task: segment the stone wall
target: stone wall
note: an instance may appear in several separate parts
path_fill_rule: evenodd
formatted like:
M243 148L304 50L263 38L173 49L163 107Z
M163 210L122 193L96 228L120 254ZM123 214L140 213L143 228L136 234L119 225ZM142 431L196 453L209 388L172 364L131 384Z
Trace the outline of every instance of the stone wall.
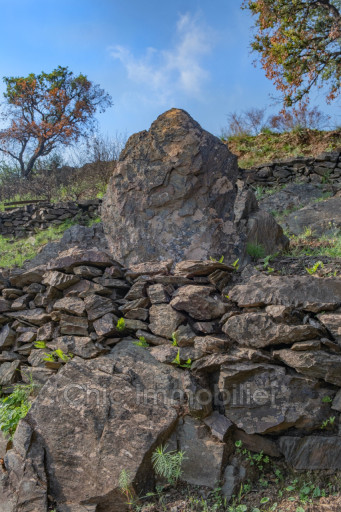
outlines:
M341 154L338 150L333 152L324 152L315 158L307 157L294 157L284 160L261 165L249 170L240 169L240 178L251 184L269 186L294 182L321 184L322 183L329 183L341 187Z
M28 415L19 425L12 445L5 446L0 456L4 458L3 499L10 512L46 511L52 506L62 510L102 510L113 512L129 510L118 485L121 470L129 471L137 494L153 489L154 479L150 458L155 447L166 442L187 452L181 480L214 488L220 480L227 497L240 488L240 481L229 476L239 474L232 448L236 439L242 439L244 447L276 457L281 457L290 465L300 470L322 469L341 470L341 441L339 419L341 408L341 279L310 276L283 276L269 275L249 267L240 272L228 265L211 261L156 262L133 265L128 270L112 260L111 256L98 250L69 249L47 265L24 271L15 270L0 279L0 386L8 393L14 382L31 378L43 386ZM56 349L74 355L68 363L58 358L54 362L43 360ZM46 348L34 348L36 340L44 341Z
M21 238L33 235L39 230L45 229L52 225L56 226L62 223L66 220L74 220L81 224L87 223L91 219L99 215L101 200L98 199L94 200L75 202L66 202L54 203L42 202L38 204L32 204L21 207L14 208L0 213L0 235L7 237Z

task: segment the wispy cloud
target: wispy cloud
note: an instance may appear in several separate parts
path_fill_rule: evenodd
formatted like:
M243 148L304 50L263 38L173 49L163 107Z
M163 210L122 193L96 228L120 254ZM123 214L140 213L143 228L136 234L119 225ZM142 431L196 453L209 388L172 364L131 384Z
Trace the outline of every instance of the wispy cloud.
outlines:
M174 93L182 92L186 95L200 97L204 83L210 78L210 74L203 66L203 57L211 52L214 42L214 35L213 30L202 23L199 17L188 13L180 16L176 25L175 39L171 49L147 48L143 57L138 58L126 47L118 45L109 48L112 57L121 61L125 68L129 79L138 84L143 85L154 92L161 103L170 99Z

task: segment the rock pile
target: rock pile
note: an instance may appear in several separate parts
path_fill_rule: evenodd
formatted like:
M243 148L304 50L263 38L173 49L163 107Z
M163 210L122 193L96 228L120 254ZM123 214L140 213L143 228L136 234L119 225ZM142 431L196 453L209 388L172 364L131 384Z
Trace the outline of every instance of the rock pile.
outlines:
M115 258L127 265L136 264L140 262L172 259L178 261L185 259L207 259L212 256L218 259L223 255L227 261L244 260L248 242L260 244L271 254L287 246L287 239L271 215L258 209L257 202L252 192L244 188L244 184L238 180L237 159L219 139L206 131L183 110L173 109L158 117L149 130L138 133L130 137L121 155L109 184L102 208L102 218L110 249Z
M30 236L35 234L37 230L45 229L52 225L58 225L67 220L76 220L80 224L85 223L99 215L99 211L101 199L92 200L77 202L65 202L53 204L49 203L30 204L22 207L17 207L0 213L0 235L5 236L19 238Z
M48 264L1 278L0 317L0 384L8 393L15 382L32 379L43 386L25 419L20 422L12 444L2 443L4 470L0 482L3 512L47 512L49 506L61 512L122 512L128 508L118 485L122 469L128 471L135 491L141 494L153 488L155 478L150 457L157 446L168 441L169 445L187 451L181 479L189 483L213 487L221 480L226 496L231 495L244 471L234 467L233 442L241 438L245 447L283 458L296 469L341 469L341 438L339 434L339 415L341 408L341 279L309 276L271 276L255 271L239 273L231 266L214 261L144 262L124 268L103 251L70 249ZM45 361L46 354L53 354L56 349L74 356L68 361ZM334 424L321 431L321 424L333 416ZM46 343L46 348L34 348L37 340Z
M315 158L307 157L292 157L285 160L274 161L270 163L260 165L255 168L248 170L240 169L240 178L251 184L261 184L265 186L270 186L298 181L305 183L321 184L326 183L331 183L340 189L341 181L341 152L340 151L326 152L322 153Z

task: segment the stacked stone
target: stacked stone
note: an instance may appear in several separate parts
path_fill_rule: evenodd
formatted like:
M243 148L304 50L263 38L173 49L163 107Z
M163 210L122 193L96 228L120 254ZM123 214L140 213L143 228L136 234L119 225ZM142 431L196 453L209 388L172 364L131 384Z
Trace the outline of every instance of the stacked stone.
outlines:
M23 512L33 510L46 511L51 503L64 510L100 503L107 510L113 510L113 494L121 511L127 507L118 487L119 473L125 468L136 481L136 492L144 492L154 486L149 457L156 446L167 441L169 446L187 451L181 479L192 484L213 487L220 481L226 496L231 496L246 473L234 457L232 446L240 438L246 448L282 458L297 469L341 469L341 438L339 434L339 415L341 408L341 279L309 276L271 276L248 267L241 274L232 267L215 261L147 262L124 268L103 251L74 249L63 252L47 265L24 271L15 271L1 279L0 318L0 383L4 393L10 392L15 382L32 380L43 386L28 415L19 425L12 448L3 446L6 473L4 492L14 508L25 501ZM96 400L67 399L70 387L98 396ZM57 348L74 356L68 362L43 360ZM48 454L43 475L37 473L42 452ZM334 427L321 432L321 424L333 415ZM32 489L18 487L18 480L34 482ZM36 341L44 341L47 348L35 348ZM113 402L96 402L109 394ZM95 473L88 463L89 456L95 463ZM70 474L76 459L78 472ZM124 318L124 325L119 328L119 318Z
M22 238L36 234L37 230L41 230L46 229L50 226L57 226L68 220L73 220L80 224L85 223L99 215L99 211L101 200L97 199L75 203L73 202L65 202L53 204L49 203L45 203L33 204L15 208L0 213L0 235L9 237Z
M240 169L240 178L251 184L260 184L266 186L271 186L277 184L283 184L298 181L305 183L311 183L315 184L328 183L338 186L341 184L341 155L340 151L335 151L331 152L324 152L315 158L307 157L292 157L284 160L274 161L268 164L259 165L250 170L246 170Z

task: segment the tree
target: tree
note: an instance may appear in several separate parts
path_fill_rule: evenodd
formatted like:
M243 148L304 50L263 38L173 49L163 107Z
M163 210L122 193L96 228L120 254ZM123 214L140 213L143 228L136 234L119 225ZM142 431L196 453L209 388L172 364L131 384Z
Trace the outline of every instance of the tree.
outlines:
M26 77L3 77L7 88L4 94L6 110L2 117L10 120L10 124L7 128L0 130L0 151L19 163L21 176L27 178L31 173L37 160L49 154L59 145L65 146L75 142L90 131L94 124L94 115L97 110L101 112L113 104L111 98L103 89L92 83L83 73L76 76L66 67L59 67L48 74L44 72L38 75L30 74Z
M260 53L262 66L266 72L266 76L274 82L276 86L283 94L284 106L290 106L308 98L309 92L313 86L321 87L325 85L328 89L327 96L327 102L334 100L340 91L341 69L341 0L244 0L243 7L250 9L252 14L257 18L255 25L257 30L251 44L253 50Z

